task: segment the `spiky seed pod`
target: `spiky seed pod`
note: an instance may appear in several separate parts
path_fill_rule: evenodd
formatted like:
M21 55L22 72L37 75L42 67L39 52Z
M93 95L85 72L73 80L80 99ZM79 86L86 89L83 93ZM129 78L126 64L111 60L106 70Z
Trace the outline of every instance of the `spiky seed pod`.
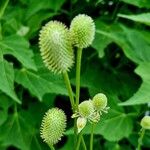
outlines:
M79 14L79 15L75 17L72 21L70 26L70 30L72 42L76 47L81 48L85 48L92 44L93 40L94 40L95 32L95 25L92 18L90 16L83 14Z
M149 129L150 131L150 116L144 116L141 121L141 124L142 128L147 129Z
M41 137L45 143L46 142L48 145L52 145L51 146L57 143L61 138L62 137L66 127L66 116L64 112L60 109L56 108L53 108L48 110L43 118L40 130Z
M91 100L88 100L81 102L78 107L79 113L81 116L82 117L86 118L90 117L90 115L94 112L94 108Z
M107 105L107 98L103 93L99 93L94 96L92 101L94 106L95 110L99 111L104 109Z
M68 71L72 67L74 60L74 56L70 38L70 34L69 31L65 25L60 22L56 21L50 21L44 26L40 32L39 43L41 54L43 61L48 69L55 73L62 73Z

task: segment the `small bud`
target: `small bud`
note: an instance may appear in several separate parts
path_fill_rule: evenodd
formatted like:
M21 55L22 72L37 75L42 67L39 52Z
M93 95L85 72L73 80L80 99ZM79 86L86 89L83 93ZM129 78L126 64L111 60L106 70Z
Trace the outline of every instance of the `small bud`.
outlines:
M94 40L95 32L95 25L92 18L89 16L84 14L80 14L74 18L71 23L70 30L70 31L72 42L76 47L81 48L85 48L92 44L93 40Z
M147 129L149 129L150 131L150 116L144 116L142 119L140 125L141 123L142 128Z
M106 109L107 103L107 98L104 94L100 93L98 94L97 94L94 96L92 101L94 106L95 110L100 111L104 109L105 107Z
M87 122L87 119L82 117L79 117L77 120L77 125L78 133L82 132L81 131L85 126Z
M69 31L65 25L60 22L56 21L50 21L44 26L40 32L39 44L40 48L41 54L43 61L48 69L55 73L62 73L68 71L72 66L74 62L74 56L70 38L70 34Z
M83 117L87 118L94 112L94 108L91 100L88 100L81 102L78 107L79 111L79 114Z
M40 131L41 137L45 143L46 142L49 145L53 145L57 143L60 140L64 133L66 126L66 116L64 112L60 109L56 108L53 108L48 110L43 118Z

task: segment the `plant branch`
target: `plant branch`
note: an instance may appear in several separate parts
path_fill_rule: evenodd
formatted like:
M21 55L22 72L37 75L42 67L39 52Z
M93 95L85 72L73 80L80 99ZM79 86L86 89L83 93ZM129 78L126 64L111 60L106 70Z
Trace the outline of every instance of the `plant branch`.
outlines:
M90 143L90 150L93 150L93 140L94 128L94 124L92 124L91 130Z
M67 88L70 100L72 109L73 109L73 113L75 111L75 107L74 102L73 92L71 86L68 74L66 71L65 73L63 73L64 80Z
M138 140L138 143L137 150L141 150L142 141L145 133L145 129L142 128L141 131L140 136Z
M78 109L79 102L80 92L80 79L81 65L82 51L82 49L80 48L78 48L77 53L77 58L76 71L76 109Z

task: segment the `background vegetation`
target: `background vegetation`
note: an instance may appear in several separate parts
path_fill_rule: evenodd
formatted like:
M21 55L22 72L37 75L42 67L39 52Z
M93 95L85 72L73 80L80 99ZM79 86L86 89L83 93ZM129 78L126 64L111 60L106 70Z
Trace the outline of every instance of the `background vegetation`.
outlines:
M150 0L10 0L7 6L8 0L0 0L0 23L1 27L0 38L0 150L12 149L17 150L45 150L50 149L41 140L39 134L39 129L43 115L50 107L58 107L63 109L67 115L68 119L68 127L65 136L59 144L57 144L57 149L64 150L71 150L73 141L73 130L72 132L73 121L70 116L72 114L66 88L61 76L55 76L44 67L39 54L38 41L39 29L47 22L55 19L63 22L68 26L73 17L80 13L84 13L89 15L96 21L96 38L91 47L83 51L81 79L81 94L80 101L87 99L99 92L105 93L108 97L110 109L108 115L102 117L95 130L94 150L98 150L102 149L109 150L131 150L136 148L140 129L139 123L141 119L149 109L148 104L150 101L150 26ZM143 149L150 149L150 132L146 131L143 142ZM89 145L89 125L84 131L85 135L84 137ZM70 74L73 89L74 89L75 77L74 68Z

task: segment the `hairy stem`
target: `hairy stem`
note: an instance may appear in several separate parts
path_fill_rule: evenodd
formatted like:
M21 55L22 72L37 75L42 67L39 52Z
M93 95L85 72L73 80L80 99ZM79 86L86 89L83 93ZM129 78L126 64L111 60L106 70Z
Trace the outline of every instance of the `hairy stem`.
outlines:
M76 71L76 109L78 109L79 102L80 92L80 79L81 65L82 51L82 49L80 48L78 48L77 53L77 58Z
M91 130L90 143L90 150L93 150L93 140L94 128L94 124L92 124Z
M73 113L75 111L75 107L74 100L73 93L70 82L69 77L67 72L63 73L63 75L65 82L68 92L71 104L72 110L73 108Z
M137 150L141 150L142 141L145 133L145 129L142 128L141 131L140 136L138 140L138 143Z

